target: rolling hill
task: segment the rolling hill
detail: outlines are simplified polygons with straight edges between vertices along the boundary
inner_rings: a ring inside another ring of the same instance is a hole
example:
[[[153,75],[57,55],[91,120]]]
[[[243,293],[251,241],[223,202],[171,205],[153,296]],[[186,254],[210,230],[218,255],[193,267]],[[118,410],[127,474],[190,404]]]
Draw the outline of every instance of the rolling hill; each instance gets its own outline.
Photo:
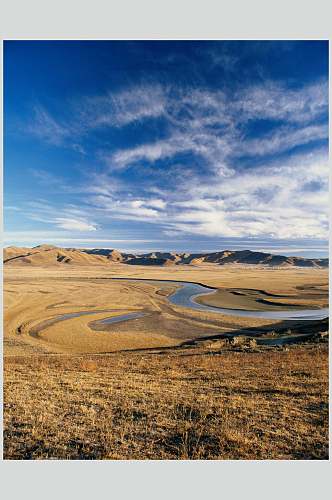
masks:
[[[213,263],[221,265],[231,264],[254,265],[277,267],[297,266],[302,267],[328,267],[328,258],[312,259],[300,257],[292,257],[248,250],[235,251],[227,250],[209,253],[192,253],[158,252],[143,254],[132,254],[122,253],[114,249],[87,249],[61,248],[50,245],[40,245],[32,248],[11,246],[4,249],[4,265],[17,266],[28,265],[41,266],[86,265],[90,266],[99,265],[111,265],[115,263],[122,263],[130,265],[156,266],[193,265],[198,265],[206,263]]]

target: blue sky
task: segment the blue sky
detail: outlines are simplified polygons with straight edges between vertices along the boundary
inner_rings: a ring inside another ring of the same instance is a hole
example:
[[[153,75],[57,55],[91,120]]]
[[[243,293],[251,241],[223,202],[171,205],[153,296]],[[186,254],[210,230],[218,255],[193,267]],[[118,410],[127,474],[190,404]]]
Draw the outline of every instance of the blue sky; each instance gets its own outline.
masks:
[[[4,46],[4,192],[6,244],[28,246],[47,243],[68,247],[102,247],[139,252],[154,250],[209,251],[228,249],[256,249],[286,254],[317,257],[327,255],[328,223],[328,42],[322,41],[57,41],[5,41]]]

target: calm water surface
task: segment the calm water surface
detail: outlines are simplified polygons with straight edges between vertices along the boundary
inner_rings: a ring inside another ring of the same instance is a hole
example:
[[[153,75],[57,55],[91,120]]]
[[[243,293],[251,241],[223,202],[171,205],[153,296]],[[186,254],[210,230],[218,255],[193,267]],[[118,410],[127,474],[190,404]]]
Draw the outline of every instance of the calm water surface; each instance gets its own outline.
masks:
[[[275,311],[254,311],[216,307],[198,303],[194,299],[204,295],[208,295],[216,292],[216,289],[199,284],[172,280],[160,280],[117,278],[111,278],[115,280],[140,281],[146,281],[152,283],[173,283],[181,287],[168,297],[169,302],[173,304],[197,310],[206,311],[228,315],[247,317],[254,317],[266,319],[293,320],[315,320],[327,318],[329,314],[329,308],[315,309],[308,309]]]

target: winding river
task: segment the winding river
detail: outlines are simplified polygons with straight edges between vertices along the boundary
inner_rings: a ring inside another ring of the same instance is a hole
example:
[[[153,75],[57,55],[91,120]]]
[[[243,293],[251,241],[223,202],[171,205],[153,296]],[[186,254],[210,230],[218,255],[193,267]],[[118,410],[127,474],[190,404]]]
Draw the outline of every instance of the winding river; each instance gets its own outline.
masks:
[[[207,311],[227,315],[292,321],[315,320],[320,320],[328,317],[329,313],[329,308],[274,311],[267,310],[263,311],[242,310],[216,307],[198,303],[194,300],[200,296],[214,293],[218,290],[199,283],[170,280],[160,280],[133,278],[110,278],[113,280],[122,280],[138,282],[148,282],[152,284],[164,284],[171,283],[180,287],[167,298],[170,303],[175,305],[201,311]],[[33,327],[30,331],[31,336],[37,336],[41,330],[58,322],[86,315],[114,312],[119,312],[119,310],[113,309],[83,311],[71,313],[66,313],[43,321]],[[104,325],[137,319],[146,315],[148,313],[141,311],[137,311],[104,318],[90,323],[91,327],[96,330],[102,331]]]
[[[171,283],[180,286],[174,293],[167,297],[170,303],[180,306],[203,311],[208,311],[228,315],[248,317],[253,317],[266,319],[287,320],[317,320],[326,318],[329,314],[329,308],[315,309],[285,310],[281,311],[257,311],[234,309],[216,307],[198,303],[194,300],[200,296],[215,293],[217,289],[203,285],[199,283],[187,282],[171,280],[160,280],[133,278],[111,278],[114,280],[141,281],[160,284]]]

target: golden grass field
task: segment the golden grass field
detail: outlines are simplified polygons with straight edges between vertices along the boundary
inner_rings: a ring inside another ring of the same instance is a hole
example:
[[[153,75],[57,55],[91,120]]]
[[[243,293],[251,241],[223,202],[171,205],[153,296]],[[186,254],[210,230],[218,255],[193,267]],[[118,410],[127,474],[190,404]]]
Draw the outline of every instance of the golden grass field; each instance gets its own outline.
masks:
[[[193,281],[220,288],[214,297],[215,305],[262,310],[292,305],[314,307],[326,306],[328,299],[328,271],[324,269],[271,269],[250,267],[207,265],[158,268],[113,264],[95,268],[79,266],[49,267],[5,267],[4,300],[4,391],[4,459],[36,459],[45,458],[86,459],[324,459],[328,458],[328,349],[326,343],[309,343],[280,348],[241,349],[204,341],[191,346],[190,341],[251,328],[278,328],[278,321],[231,316],[179,307],[169,303],[166,296],[174,290],[174,284],[164,284],[109,280],[110,277],[123,277]],[[134,320],[108,325],[104,331],[94,331],[90,323],[106,317],[143,310],[147,315]],[[54,323],[50,320],[58,315],[84,311],[86,315]],[[212,296],[203,298],[211,304]],[[284,306],[271,305],[270,300]]]

